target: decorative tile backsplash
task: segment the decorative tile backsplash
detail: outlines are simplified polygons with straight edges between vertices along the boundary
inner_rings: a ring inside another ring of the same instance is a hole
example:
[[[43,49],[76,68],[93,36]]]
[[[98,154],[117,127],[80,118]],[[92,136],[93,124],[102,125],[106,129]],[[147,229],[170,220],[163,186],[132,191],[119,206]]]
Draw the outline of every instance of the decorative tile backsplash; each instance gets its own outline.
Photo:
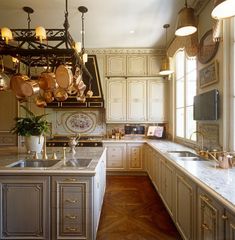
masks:
[[[48,113],[47,119],[51,124],[51,131],[52,135],[71,135],[79,133],[85,135],[106,135],[106,128],[104,112],[105,111],[96,109],[92,110],[82,109],[61,110],[55,109],[46,109],[46,113]]]

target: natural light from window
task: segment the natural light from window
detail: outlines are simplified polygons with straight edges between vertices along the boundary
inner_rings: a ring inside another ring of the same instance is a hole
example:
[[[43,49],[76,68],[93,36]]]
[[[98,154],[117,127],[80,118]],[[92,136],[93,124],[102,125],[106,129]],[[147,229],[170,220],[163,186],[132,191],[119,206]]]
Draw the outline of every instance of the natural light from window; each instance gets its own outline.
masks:
[[[188,58],[184,50],[181,50],[176,53],[175,58],[175,66],[176,94],[175,92],[176,98],[175,108],[176,118],[176,122],[175,127],[176,125],[175,133],[176,137],[187,139],[189,140],[191,135],[196,129],[196,121],[193,120],[193,98],[196,94],[196,90],[197,84],[196,85],[197,72],[196,57],[192,58]],[[196,140],[196,137],[194,133],[191,140]]]

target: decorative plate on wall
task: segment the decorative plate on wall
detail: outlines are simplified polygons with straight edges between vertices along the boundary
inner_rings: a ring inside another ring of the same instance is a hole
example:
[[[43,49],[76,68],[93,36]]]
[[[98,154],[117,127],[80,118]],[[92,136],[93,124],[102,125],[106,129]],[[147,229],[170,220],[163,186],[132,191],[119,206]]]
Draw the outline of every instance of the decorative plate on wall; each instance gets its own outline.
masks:
[[[201,62],[199,63],[205,64],[209,62],[209,61],[213,59],[217,52],[219,46],[219,42],[214,42],[213,39],[213,33],[212,29],[205,33],[201,39],[199,44],[198,59]]]
[[[73,132],[77,132],[82,133],[90,131],[95,127],[95,119],[90,116],[89,114],[83,113],[74,113],[67,117],[67,118],[65,123],[67,128],[71,131]]]

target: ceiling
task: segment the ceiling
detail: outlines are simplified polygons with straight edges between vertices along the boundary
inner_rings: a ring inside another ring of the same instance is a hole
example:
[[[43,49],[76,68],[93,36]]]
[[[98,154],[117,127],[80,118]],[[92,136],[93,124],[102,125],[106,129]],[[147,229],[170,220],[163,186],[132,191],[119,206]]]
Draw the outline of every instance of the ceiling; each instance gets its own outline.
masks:
[[[82,5],[87,7],[88,11],[85,15],[85,48],[165,48],[165,31],[162,26],[168,22],[171,26],[168,30],[168,43],[172,40],[174,36],[175,25],[178,11],[184,6],[184,0],[95,0],[68,0],[70,32],[75,41],[81,40],[81,14],[77,8]],[[31,28],[41,25],[47,28],[62,28],[64,20],[65,0],[0,0],[0,28],[6,26],[10,28],[27,28],[27,15],[22,9],[23,6],[28,6],[34,9],[34,13],[31,16]],[[188,5],[191,6],[195,0],[188,0]]]

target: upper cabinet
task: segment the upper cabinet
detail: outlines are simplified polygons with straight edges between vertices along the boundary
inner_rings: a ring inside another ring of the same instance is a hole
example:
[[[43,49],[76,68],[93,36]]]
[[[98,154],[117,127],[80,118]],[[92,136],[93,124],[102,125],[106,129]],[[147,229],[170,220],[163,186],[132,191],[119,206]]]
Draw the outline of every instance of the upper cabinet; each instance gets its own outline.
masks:
[[[143,55],[128,55],[127,58],[127,76],[146,76],[147,74],[147,56]]]
[[[116,55],[108,55],[107,58],[107,70],[106,75],[109,76],[126,76],[126,56],[124,55],[118,55],[114,54]]]
[[[157,55],[133,54],[111,54],[106,56],[106,76],[111,77],[119,77],[124,76],[129,77],[134,76],[132,77],[151,76],[159,76],[160,67],[161,61],[161,56]]]

